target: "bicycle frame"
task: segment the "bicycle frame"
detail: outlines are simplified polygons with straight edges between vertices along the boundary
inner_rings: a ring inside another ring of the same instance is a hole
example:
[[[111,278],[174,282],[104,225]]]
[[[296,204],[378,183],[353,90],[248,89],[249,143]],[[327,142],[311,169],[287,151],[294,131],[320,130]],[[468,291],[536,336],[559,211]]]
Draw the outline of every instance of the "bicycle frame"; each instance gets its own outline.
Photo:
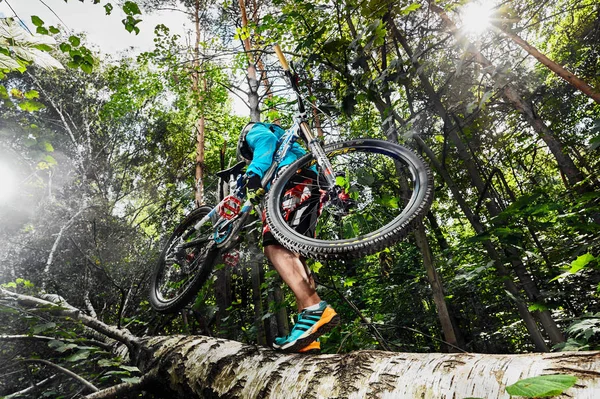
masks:
[[[303,140],[307,148],[312,154],[323,173],[325,180],[323,189],[330,194],[336,187],[335,173],[319,141],[313,134],[307,121],[305,107],[298,87],[293,76],[290,71],[287,61],[278,45],[273,45],[276,53],[292,88],[296,94],[299,113],[294,116],[292,126],[287,129],[279,141],[278,148],[274,155],[272,164],[265,173],[261,181],[262,186],[266,188],[272,183],[281,162],[289,152],[292,146],[299,138]],[[218,248],[227,249],[234,245],[230,242],[244,226],[243,225],[253,207],[250,200],[246,199],[237,215],[229,220],[219,215],[219,208],[225,204],[226,199],[222,199],[210,212],[195,225],[196,230],[210,219],[214,221],[215,231],[214,240]],[[240,199],[245,197],[241,187],[237,187],[233,194]],[[184,236],[180,245],[190,246],[200,244],[200,242],[188,242],[183,245]],[[225,235],[222,242],[218,236],[222,231]]]

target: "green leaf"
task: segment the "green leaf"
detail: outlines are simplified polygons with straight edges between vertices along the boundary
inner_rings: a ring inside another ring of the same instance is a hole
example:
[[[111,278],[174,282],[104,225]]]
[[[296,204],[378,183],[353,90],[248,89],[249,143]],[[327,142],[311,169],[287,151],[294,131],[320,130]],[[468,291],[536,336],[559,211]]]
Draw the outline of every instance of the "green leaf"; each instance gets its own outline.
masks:
[[[38,111],[39,110],[45,108],[45,105],[36,101],[32,100],[28,100],[18,104],[18,105],[22,110],[30,112]]]
[[[116,367],[120,366],[120,362],[116,360],[112,359],[101,359],[96,363],[101,367]]]
[[[107,3],[104,7],[106,15],[110,15],[111,14],[114,7],[113,6],[111,3]]]
[[[417,10],[421,7],[421,4],[415,2],[401,10],[402,15],[406,15]]]
[[[522,396],[532,398],[553,396],[562,394],[566,390],[574,385],[577,381],[577,377],[569,375],[563,375],[557,374],[555,375],[548,375],[529,378],[521,380],[512,385],[506,387],[506,391],[511,395],[516,396]]]
[[[16,88],[12,88],[10,91],[10,95],[15,98],[21,99],[24,98],[24,94],[20,90]]]
[[[17,70],[22,67],[22,64],[16,60],[10,57],[0,53],[0,69],[12,71],[13,70]]]
[[[141,12],[138,6],[135,2],[130,1],[126,1],[123,6],[123,10],[127,15],[131,16],[139,14],[141,14]]]
[[[139,368],[135,366],[131,366],[121,365],[120,368],[131,372],[140,372]]]
[[[376,201],[379,204],[387,208],[397,209],[399,206],[399,198],[388,195],[386,195]]]
[[[576,273],[580,270],[584,268],[587,264],[596,259],[594,256],[589,253],[580,256],[575,260],[571,263],[571,268],[569,269],[569,273],[575,274]]]
[[[89,74],[92,73],[93,69],[93,65],[89,63],[85,62],[84,62],[80,64],[80,67],[82,71]]]
[[[341,176],[337,176],[335,179],[336,185],[340,186],[341,187],[345,187],[350,186],[345,178],[346,177]]]
[[[362,185],[369,186],[373,184],[375,180],[375,177],[365,168],[361,168],[357,170],[356,169],[357,181],[358,183]]]
[[[314,273],[318,273],[319,271],[323,266],[324,265],[320,262],[316,261],[315,260],[312,264],[311,268]]]
[[[65,53],[66,53],[70,52],[72,48],[70,44],[68,43],[61,43],[59,46],[60,50]]]
[[[350,287],[354,285],[356,283],[357,279],[352,277],[349,277],[345,279],[344,283],[344,287]]]
[[[134,384],[139,383],[140,379],[140,377],[133,377],[125,378],[127,377],[122,377],[121,380],[126,383],[130,383]]]
[[[589,148],[590,150],[594,150],[600,147],[600,136],[597,136],[590,140],[590,144]]]
[[[121,20],[124,25],[126,30],[131,33],[131,32],[135,31],[136,35],[139,34],[140,30],[136,25],[140,22],[141,22],[141,19],[136,19],[130,15],[126,17],[128,18]]]
[[[36,32],[36,33],[40,34],[45,35],[49,34],[49,30],[44,27],[40,26],[41,27],[37,27]]]
[[[53,49],[54,48],[49,45],[45,44],[41,44],[34,46],[37,49],[46,52],[51,52]]]
[[[32,332],[34,334],[38,334],[44,331],[55,328],[56,327],[56,323],[52,322],[47,322],[49,323],[40,324],[33,327]]]
[[[53,348],[58,348],[64,345],[64,344],[62,341],[53,339],[54,340],[52,340],[48,342],[48,347]]]
[[[46,152],[54,152],[54,148],[53,148],[52,144],[46,141],[43,141],[41,144],[41,145]]]
[[[65,359],[70,362],[75,362],[81,360],[87,359],[89,356],[91,352],[88,350],[79,350],[79,351]]]
[[[548,310],[548,308],[545,304],[541,303],[535,303],[531,305],[530,305],[528,309],[530,312],[539,311],[543,311]]]
[[[50,155],[45,155],[44,158],[44,162],[45,162],[51,166],[56,165],[57,163],[57,162],[54,157],[53,157]]]
[[[58,352],[63,353],[72,349],[77,348],[77,344],[71,343],[69,344],[63,345],[59,347],[55,348]]]
[[[24,94],[25,98],[30,99],[30,100],[35,98],[39,98],[39,92],[35,90],[30,90]]]
[[[79,46],[81,42],[79,37],[71,35],[68,39],[72,46],[75,47]]]
[[[36,27],[40,27],[44,25],[44,21],[37,16],[33,15],[32,17],[31,15],[31,20],[34,26],[35,25]]]
[[[50,26],[49,29],[50,33],[55,34],[61,33],[60,32],[60,30],[56,27],[54,26]]]

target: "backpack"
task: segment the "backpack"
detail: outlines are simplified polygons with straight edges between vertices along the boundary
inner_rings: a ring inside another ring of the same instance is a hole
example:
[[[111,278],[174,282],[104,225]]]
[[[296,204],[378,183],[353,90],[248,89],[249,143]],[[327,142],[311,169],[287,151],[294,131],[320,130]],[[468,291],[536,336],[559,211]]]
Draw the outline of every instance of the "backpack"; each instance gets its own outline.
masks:
[[[259,122],[249,122],[242,130],[239,137],[237,145],[237,155],[238,159],[246,161],[249,165],[253,158],[253,151],[248,144],[246,140],[247,133],[254,127],[255,123],[261,123]],[[274,132],[274,128],[271,124],[263,123],[264,125],[268,126],[270,130]]]

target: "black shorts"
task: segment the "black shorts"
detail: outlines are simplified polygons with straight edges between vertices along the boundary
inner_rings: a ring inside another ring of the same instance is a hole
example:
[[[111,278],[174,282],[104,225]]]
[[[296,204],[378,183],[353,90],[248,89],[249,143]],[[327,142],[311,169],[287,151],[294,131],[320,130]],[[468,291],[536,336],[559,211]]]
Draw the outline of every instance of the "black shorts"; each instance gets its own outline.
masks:
[[[287,184],[283,199],[284,216],[291,228],[300,234],[310,237],[314,237],[317,219],[320,212],[320,200],[321,194],[315,182],[317,174],[312,171],[308,171],[293,177]],[[280,245],[271,232],[266,220],[266,214],[263,210],[262,221],[263,219],[263,247],[276,244]]]

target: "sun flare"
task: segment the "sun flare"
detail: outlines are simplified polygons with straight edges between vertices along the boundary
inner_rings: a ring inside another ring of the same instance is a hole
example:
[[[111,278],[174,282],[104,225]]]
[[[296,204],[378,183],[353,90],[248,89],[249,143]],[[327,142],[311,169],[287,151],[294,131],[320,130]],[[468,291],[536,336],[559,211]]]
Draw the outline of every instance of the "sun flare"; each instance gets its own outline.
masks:
[[[493,4],[489,1],[485,1],[479,2],[476,1],[469,3],[463,7],[460,13],[462,17],[463,25],[463,29],[467,32],[477,35],[481,34],[489,27],[493,9]]]

